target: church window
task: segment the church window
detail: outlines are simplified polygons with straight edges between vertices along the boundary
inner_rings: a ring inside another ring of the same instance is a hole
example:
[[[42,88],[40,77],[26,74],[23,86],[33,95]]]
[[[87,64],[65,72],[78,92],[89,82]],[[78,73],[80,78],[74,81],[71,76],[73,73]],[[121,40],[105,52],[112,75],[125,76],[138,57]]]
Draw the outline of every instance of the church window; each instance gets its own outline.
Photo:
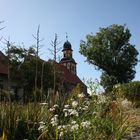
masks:
[[[70,69],[70,63],[68,63],[67,66],[68,69]]]

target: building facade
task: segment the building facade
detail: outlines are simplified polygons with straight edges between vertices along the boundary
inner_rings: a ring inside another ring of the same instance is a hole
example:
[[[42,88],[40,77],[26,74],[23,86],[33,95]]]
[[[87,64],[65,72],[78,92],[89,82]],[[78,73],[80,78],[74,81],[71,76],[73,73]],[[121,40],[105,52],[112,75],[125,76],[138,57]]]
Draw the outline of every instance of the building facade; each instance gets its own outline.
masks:
[[[8,69],[7,60],[8,60],[4,54],[0,51],[0,90],[4,90],[2,89],[6,90],[8,87]]]
[[[73,56],[73,52],[71,44],[68,40],[64,43],[62,51],[63,55],[63,56],[59,63],[56,62],[60,73],[61,78],[61,81],[59,81],[61,84],[63,90],[64,88],[64,92],[67,93],[71,93],[75,87],[79,84],[81,88],[81,92],[87,94],[87,88],[86,86],[80,79],[77,75],[77,70],[76,66],[77,64],[74,59]],[[1,52],[0,53],[0,90],[7,90],[8,88],[8,63],[5,62],[8,60],[6,56]],[[21,90],[21,88],[16,87],[17,84],[10,81],[9,86],[9,87],[12,92],[10,93],[14,93],[16,94],[20,93],[21,95],[23,94],[23,90],[22,93],[18,90]],[[43,62],[45,62],[44,60]],[[22,85],[21,86],[22,88]]]
[[[87,94],[87,87],[80,79],[77,75],[77,70],[76,66],[77,64],[74,59],[73,56],[73,52],[71,43],[68,40],[64,43],[62,51],[63,55],[62,60],[61,58],[59,65],[60,63],[61,68],[60,66],[61,71],[64,73],[64,80],[63,85],[65,86],[63,86],[66,92],[70,92],[79,84],[81,88],[81,91],[85,94]]]

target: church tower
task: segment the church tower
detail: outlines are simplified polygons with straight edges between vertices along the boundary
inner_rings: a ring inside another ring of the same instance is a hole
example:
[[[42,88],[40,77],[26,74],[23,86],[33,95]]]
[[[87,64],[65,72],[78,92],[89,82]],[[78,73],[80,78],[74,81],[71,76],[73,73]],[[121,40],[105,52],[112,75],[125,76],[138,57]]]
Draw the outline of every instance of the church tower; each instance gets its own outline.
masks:
[[[76,64],[77,64],[73,58],[72,53],[73,49],[72,51],[72,47],[69,41],[68,40],[64,43],[62,53],[63,51],[63,57],[60,62],[60,64],[61,64],[66,67],[69,71],[75,75],[77,74],[76,71]]]

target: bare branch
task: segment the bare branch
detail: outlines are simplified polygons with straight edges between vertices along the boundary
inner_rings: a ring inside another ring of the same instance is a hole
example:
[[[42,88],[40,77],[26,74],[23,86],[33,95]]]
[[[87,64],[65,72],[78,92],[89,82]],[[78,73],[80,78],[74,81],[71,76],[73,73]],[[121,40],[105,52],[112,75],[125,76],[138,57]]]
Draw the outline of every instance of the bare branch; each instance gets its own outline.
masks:
[[[40,41],[41,42],[45,39],[40,39],[39,33],[40,31],[40,25],[38,25],[37,31],[36,35],[32,35],[35,40],[36,40],[36,44],[35,49],[36,47],[36,54],[35,52],[36,56],[36,68],[35,72],[36,70],[35,79],[35,96],[34,99],[36,103],[36,96],[38,85],[37,86],[38,80],[38,62],[39,54],[40,50],[43,45],[40,45]],[[42,85],[43,85],[42,81],[43,82],[41,79],[41,86]],[[43,75],[43,69],[42,71],[42,77]],[[42,86],[41,87],[41,92],[42,90]],[[42,95],[41,96],[42,98]]]
[[[0,24],[4,23],[4,21],[0,21]],[[0,30],[4,29],[6,26],[1,28],[0,29]]]
[[[32,33],[33,38],[37,40],[37,36],[36,38]]]

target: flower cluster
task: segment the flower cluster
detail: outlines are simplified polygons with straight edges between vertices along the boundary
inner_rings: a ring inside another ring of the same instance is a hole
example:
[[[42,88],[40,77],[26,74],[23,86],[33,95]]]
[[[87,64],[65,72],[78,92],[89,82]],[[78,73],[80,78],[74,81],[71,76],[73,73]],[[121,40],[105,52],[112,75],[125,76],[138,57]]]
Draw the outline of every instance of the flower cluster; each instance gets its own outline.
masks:
[[[89,128],[91,124],[90,121],[85,121],[81,123],[81,126],[84,128]]]
[[[60,139],[63,139],[65,136],[70,135],[74,132],[74,134],[77,130],[77,132],[81,129],[86,129],[90,127],[91,126],[91,122],[87,120],[85,120],[85,118],[81,118],[82,115],[84,112],[89,110],[90,103],[89,100],[88,100],[83,97],[85,97],[83,93],[77,95],[77,98],[75,97],[67,101],[66,104],[63,105],[62,108],[56,104],[52,106],[49,110],[51,115],[50,122],[51,126],[58,130],[58,134]],[[43,124],[40,128],[41,129],[43,128]],[[62,111],[61,113],[59,112],[60,110]],[[80,121],[80,117],[81,119]],[[84,98],[84,101],[83,99]]]
[[[78,117],[79,116],[77,110],[73,109],[69,109],[65,108],[63,109],[64,115],[65,117],[72,116],[77,116]]]
[[[54,115],[54,116],[55,117],[51,118],[51,122],[49,122],[53,125],[51,126],[57,126],[58,124],[58,115]]]
[[[46,127],[45,123],[42,121],[38,123],[40,124],[38,125],[40,125],[38,129],[39,131],[43,131]]]
[[[48,110],[51,112],[53,112],[57,109],[56,108],[60,107],[56,104]]]

